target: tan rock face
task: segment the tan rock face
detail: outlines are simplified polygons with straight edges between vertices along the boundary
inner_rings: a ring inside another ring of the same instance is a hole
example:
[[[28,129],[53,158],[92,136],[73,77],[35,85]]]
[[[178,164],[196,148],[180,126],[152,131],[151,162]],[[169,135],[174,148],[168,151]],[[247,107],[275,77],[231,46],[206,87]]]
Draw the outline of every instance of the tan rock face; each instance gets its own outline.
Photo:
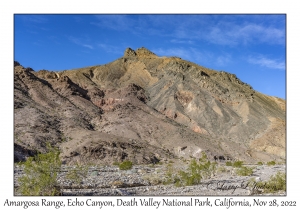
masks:
[[[135,57],[136,56],[136,52],[130,48],[128,48],[125,50],[124,57]]]
[[[196,157],[200,150],[206,152],[210,158],[216,156],[227,156],[233,159],[239,159],[249,162],[255,162],[262,160],[284,159],[286,139],[285,132],[285,100],[264,95],[252,89],[250,85],[243,83],[234,75],[224,72],[214,71],[176,57],[159,57],[144,47],[134,50],[127,48],[123,57],[109,64],[59,72],[52,72],[44,70],[36,72],[29,68],[23,68],[19,63],[15,62],[14,84],[15,132],[15,151],[16,162],[34,153],[29,151],[45,151],[45,144],[49,142],[60,147],[62,151],[62,157],[68,162],[80,161],[87,162],[112,162],[116,160],[127,159],[142,163],[151,162],[184,154],[184,157]],[[184,147],[191,149],[179,152],[175,149]]]
[[[137,49],[136,53],[138,57],[143,58],[157,58],[157,57],[154,53],[143,47],[138,49]]]
[[[280,157],[284,159],[285,159],[286,153],[285,154],[286,148],[285,133],[286,129],[286,125],[284,120],[281,120],[277,118],[270,118],[270,122],[271,122],[267,130],[260,135],[254,140],[250,142],[250,148],[255,151],[264,152],[268,154],[272,154]]]

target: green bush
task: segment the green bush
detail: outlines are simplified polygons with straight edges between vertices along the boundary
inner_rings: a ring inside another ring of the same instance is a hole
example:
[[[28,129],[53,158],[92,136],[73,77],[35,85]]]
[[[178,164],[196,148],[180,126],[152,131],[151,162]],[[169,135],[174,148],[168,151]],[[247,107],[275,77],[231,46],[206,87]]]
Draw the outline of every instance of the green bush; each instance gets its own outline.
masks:
[[[23,163],[24,169],[24,175],[18,179],[20,186],[18,190],[22,195],[35,196],[46,196],[44,195],[52,196],[60,194],[60,189],[57,182],[57,174],[61,166],[61,162],[59,158],[60,153],[58,149],[55,149],[48,145],[47,146],[49,152],[44,154],[38,154],[34,157],[30,157]]]
[[[279,191],[281,190],[286,191],[286,174],[284,173],[278,172],[275,176],[271,176],[270,180],[266,182],[262,182],[262,183],[257,186],[263,186],[264,192],[266,193]]]
[[[226,166],[232,166],[232,162],[226,162]]]
[[[276,162],[274,161],[269,161],[271,162],[267,162],[268,167],[269,166],[272,166],[276,164]]]
[[[178,176],[175,176],[174,179],[175,186],[186,186],[195,185],[200,183],[202,178],[209,178],[216,173],[216,163],[212,163],[207,159],[207,155],[203,152],[201,157],[198,162],[194,159],[191,161],[189,166],[187,172],[183,171],[179,171]]]
[[[254,189],[262,189],[263,191],[263,193],[272,193],[280,191],[286,191],[286,175],[285,173],[277,172],[277,173],[274,177],[274,175],[267,181],[261,182],[263,181],[258,182],[252,181],[248,184]]]
[[[201,166],[197,164],[196,160],[193,159],[190,164],[189,167],[188,172],[180,171],[179,172],[179,177],[181,178],[177,178],[176,182],[176,186],[188,186],[198,184],[200,183],[202,177],[201,174]]]
[[[237,161],[233,163],[233,167],[238,168],[242,167],[243,163],[243,161]]]
[[[263,165],[263,163],[262,162],[258,162],[257,165]]]
[[[119,169],[122,170],[128,170],[132,168],[132,162],[127,160],[128,161],[123,161],[123,162],[119,164]]]
[[[240,176],[249,176],[253,174],[253,169],[249,167],[242,166],[236,170],[236,174]]]

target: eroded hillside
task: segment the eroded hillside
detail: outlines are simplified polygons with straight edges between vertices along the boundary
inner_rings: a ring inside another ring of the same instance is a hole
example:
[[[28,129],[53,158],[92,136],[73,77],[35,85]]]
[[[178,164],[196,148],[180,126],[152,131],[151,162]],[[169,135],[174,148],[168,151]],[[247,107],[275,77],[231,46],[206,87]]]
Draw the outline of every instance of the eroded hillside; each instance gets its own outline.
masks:
[[[128,48],[120,59],[101,66],[95,66],[59,72],[53,72],[44,70],[36,72],[29,68],[22,67],[19,63],[15,62],[14,82],[15,134],[15,161],[21,160],[37,151],[45,152],[45,146],[47,142],[60,147],[62,151],[62,157],[66,163],[81,162],[111,162],[129,159],[136,163],[156,162],[183,156],[184,158],[197,157],[204,151],[212,158],[216,156],[223,156],[229,159],[237,159],[249,162],[264,160],[285,159],[285,100],[264,95],[252,89],[250,85],[243,83],[235,75],[224,72],[215,71],[181,59],[177,57],[159,57],[145,48],[134,50]]]

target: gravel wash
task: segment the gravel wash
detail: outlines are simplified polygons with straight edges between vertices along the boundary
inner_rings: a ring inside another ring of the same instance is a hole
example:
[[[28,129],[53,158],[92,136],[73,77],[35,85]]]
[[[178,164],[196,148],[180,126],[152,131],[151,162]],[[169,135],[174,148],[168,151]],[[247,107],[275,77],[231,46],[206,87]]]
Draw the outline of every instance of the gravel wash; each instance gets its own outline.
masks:
[[[225,172],[219,173],[209,179],[201,180],[201,183],[197,185],[181,187],[177,187],[172,184],[164,185],[163,182],[166,172],[166,167],[163,165],[148,166],[142,165],[138,165],[129,170],[121,170],[116,166],[107,166],[89,167],[86,177],[83,177],[79,182],[72,179],[68,179],[67,175],[70,170],[74,169],[74,167],[63,166],[58,175],[58,182],[60,186],[62,196],[181,196],[216,196],[235,195],[239,196],[256,195],[267,195],[260,192],[247,185],[250,179],[254,179],[258,181],[265,181],[278,172],[286,173],[286,166],[282,165],[268,166],[264,165],[260,166],[257,165],[248,167],[254,167],[252,176],[238,176],[233,173],[234,168],[226,166],[222,166],[227,170]],[[22,167],[16,165],[14,171],[14,185],[16,190],[19,186],[18,179],[23,173]],[[278,192],[274,195],[286,195],[286,192]],[[16,191],[15,195],[19,195]]]

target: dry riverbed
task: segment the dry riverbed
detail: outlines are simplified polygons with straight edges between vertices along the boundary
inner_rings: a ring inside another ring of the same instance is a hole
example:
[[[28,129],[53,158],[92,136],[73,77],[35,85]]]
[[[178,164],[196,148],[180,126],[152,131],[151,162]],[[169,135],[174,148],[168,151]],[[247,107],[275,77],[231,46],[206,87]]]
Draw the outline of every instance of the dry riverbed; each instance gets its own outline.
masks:
[[[243,196],[252,195],[265,195],[267,194],[254,188],[248,184],[250,180],[263,181],[269,180],[271,176],[279,172],[286,173],[286,169],[285,165],[276,165],[272,166],[262,165],[252,165],[247,167],[253,167],[253,173],[249,176],[240,176],[235,173],[236,169],[230,166],[225,166],[225,164],[218,164],[218,168],[222,167],[222,171],[217,169],[215,175],[207,179],[202,179],[200,184],[191,186],[177,187],[173,184],[163,184],[168,169],[166,165],[135,165],[129,170],[121,170],[116,166],[89,166],[86,170],[85,176],[77,176],[70,179],[70,171],[74,171],[75,167],[67,166],[63,166],[59,173],[58,180],[61,190],[62,196],[150,196],[156,196],[181,195],[188,196],[201,195],[205,196],[232,195],[239,195]],[[14,180],[15,189],[18,189],[18,178],[24,173],[21,166],[16,165],[14,171]],[[283,190],[275,193],[277,195],[287,195]],[[184,166],[177,166],[181,169]],[[15,195],[19,195],[16,191]]]

